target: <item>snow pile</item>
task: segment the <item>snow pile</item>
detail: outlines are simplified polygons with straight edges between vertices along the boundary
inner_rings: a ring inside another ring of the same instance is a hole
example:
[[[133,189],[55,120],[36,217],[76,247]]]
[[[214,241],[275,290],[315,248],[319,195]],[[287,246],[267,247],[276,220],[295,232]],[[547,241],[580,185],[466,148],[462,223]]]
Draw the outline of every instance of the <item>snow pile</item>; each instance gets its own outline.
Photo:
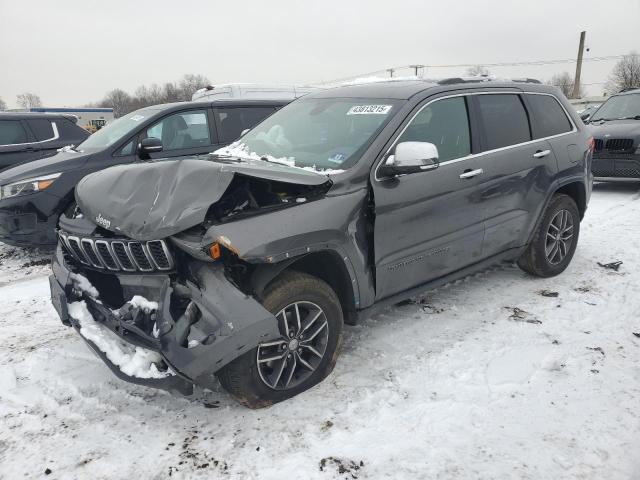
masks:
[[[155,365],[163,359],[158,353],[126,343],[107,328],[95,321],[88,310],[85,302],[81,301],[68,304],[69,315],[80,323],[80,334],[99,348],[111,362],[118,366],[121,371],[127,375],[139,378],[163,378],[175,374],[169,370],[160,372]],[[138,300],[138,302],[152,304],[142,297]]]
[[[67,145],[59,149],[57,149],[57,152],[66,153],[79,153],[78,151],[74,150],[74,145]]]
[[[142,310],[146,313],[149,313],[158,309],[158,303],[153,301],[148,300],[142,296],[136,295],[131,298],[128,303],[129,303],[134,307],[136,307]]]
[[[70,273],[70,277],[73,282],[75,289],[88,294],[90,297],[97,298],[99,295],[98,291],[92,285],[88,279],[84,275],[74,273]]]

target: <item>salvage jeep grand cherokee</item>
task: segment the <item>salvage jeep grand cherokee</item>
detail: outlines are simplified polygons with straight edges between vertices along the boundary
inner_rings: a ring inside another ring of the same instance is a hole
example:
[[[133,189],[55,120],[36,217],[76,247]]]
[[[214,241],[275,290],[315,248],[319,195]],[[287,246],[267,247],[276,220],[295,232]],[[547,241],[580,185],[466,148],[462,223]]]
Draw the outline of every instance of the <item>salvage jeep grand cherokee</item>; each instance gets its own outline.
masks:
[[[452,281],[502,260],[515,261],[527,272],[544,277],[560,274],[572,259],[591,189],[590,165],[593,143],[580,120],[556,88],[526,83],[482,83],[405,81],[346,86],[309,95],[281,109],[230,146],[204,158],[169,159],[142,164],[116,166],[85,177],[76,188],[77,207],[62,216],[51,281],[52,300],[63,322],[74,327],[119,378],[188,394],[194,385],[211,386],[215,375],[233,396],[249,407],[262,407],[296,395],[323,380],[334,368],[342,340],[343,326],[432,287]]]

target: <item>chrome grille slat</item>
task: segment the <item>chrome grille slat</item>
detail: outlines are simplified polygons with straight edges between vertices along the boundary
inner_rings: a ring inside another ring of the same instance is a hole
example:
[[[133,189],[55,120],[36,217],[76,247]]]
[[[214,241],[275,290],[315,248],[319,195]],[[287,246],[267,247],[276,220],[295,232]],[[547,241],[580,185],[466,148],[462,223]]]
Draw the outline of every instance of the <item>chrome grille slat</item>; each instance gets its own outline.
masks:
[[[97,268],[103,268],[104,266],[95,248],[93,239],[81,238],[80,243],[86,258],[90,261],[91,265]]]
[[[82,263],[86,265],[90,265],[90,262],[86,258],[84,253],[80,245],[79,237],[75,236],[67,236],[67,241],[69,245],[71,251],[74,256]]]
[[[143,272],[164,271],[171,270],[174,266],[173,258],[165,240],[138,241],[125,239],[113,239],[81,237],[70,235],[63,231],[59,231],[58,236],[63,249],[74,259],[85,265],[104,270],[132,272],[139,271]]]

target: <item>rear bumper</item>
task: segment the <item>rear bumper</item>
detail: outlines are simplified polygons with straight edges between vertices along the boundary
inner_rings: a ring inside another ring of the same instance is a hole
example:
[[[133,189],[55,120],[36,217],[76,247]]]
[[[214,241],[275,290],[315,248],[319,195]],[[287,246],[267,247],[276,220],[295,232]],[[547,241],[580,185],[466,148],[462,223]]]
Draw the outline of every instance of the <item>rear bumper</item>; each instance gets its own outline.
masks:
[[[174,283],[169,275],[161,274],[137,275],[115,275],[126,299],[138,294],[158,303],[158,308],[152,315],[144,314],[127,303],[117,311],[101,301],[101,286],[95,285],[100,296],[94,297],[86,290],[80,292],[73,273],[86,274],[74,265],[67,264],[59,246],[52,262],[53,274],[50,278],[52,302],[63,323],[74,327],[92,349],[119,378],[134,383],[162,389],[182,394],[190,394],[194,383],[205,387],[211,386],[215,372],[231,361],[264,341],[279,336],[276,318],[251,297],[244,295],[225,278],[222,266],[194,261],[194,276],[197,281],[179,285]],[[80,322],[69,314],[69,304],[83,300],[94,321],[107,328],[127,344],[159,353],[164,363],[176,374],[165,378],[140,378],[127,375],[94,343],[82,335]],[[197,335],[199,340],[189,349],[187,339]],[[179,308],[185,302],[193,303],[193,307]]]

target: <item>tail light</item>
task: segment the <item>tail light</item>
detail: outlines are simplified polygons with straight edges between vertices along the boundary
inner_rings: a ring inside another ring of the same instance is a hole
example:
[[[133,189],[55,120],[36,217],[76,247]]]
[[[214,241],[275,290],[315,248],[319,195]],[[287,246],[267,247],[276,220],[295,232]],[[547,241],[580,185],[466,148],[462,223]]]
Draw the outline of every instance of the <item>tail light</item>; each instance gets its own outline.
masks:
[[[587,145],[590,153],[593,153],[595,149],[595,141],[593,136],[590,136],[587,141]]]

